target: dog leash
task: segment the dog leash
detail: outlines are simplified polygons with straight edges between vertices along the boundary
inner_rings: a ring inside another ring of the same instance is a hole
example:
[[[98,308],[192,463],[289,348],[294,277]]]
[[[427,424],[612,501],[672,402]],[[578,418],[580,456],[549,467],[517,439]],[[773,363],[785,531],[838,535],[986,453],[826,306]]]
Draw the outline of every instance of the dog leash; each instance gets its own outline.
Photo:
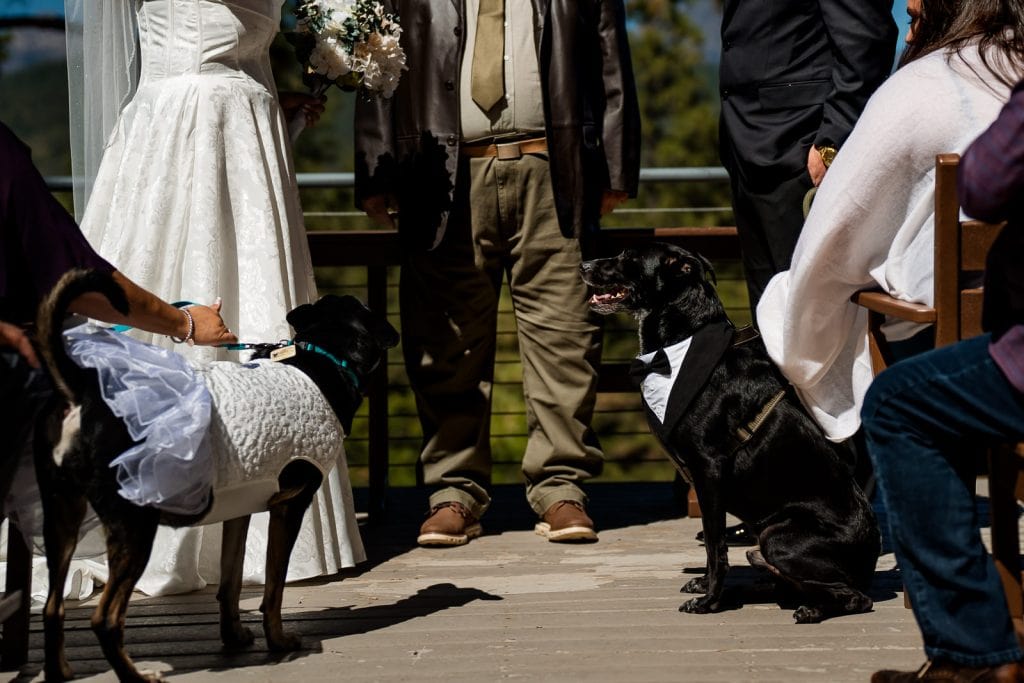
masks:
[[[362,387],[358,377],[346,360],[337,358],[336,356],[320,346],[310,342],[291,340],[282,340],[276,343],[228,343],[218,344],[213,348],[220,348],[230,351],[244,351],[248,350],[269,351],[271,361],[280,361],[294,356],[297,348],[327,357],[342,373],[347,375],[358,390]],[[114,332],[123,333],[135,328],[125,325],[115,325],[111,328]],[[178,309],[197,304],[189,301],[178,301],[170,304]],[[289,353],[286,349],[291,349]]]
[[[351,379],[357,390],[361,388],[359,378],[350,366],[347,360],[338,358],[333,354],[325,349],[311,342],[291,340],[282,340],[275,350],[270,353],[270,360],[278,361],[293,357],[298,349],[318,354],[327,358],[334,363],[337,368]],[[222,347],[245,346],[258,346],[243,344],[218,345]]]

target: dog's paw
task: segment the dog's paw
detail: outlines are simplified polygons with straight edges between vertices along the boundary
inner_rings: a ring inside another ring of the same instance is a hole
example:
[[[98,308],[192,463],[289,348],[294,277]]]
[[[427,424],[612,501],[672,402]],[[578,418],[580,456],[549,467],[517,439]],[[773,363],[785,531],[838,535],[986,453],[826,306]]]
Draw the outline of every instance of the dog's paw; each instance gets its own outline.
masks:
[[[718,611],[718,601],[706,596],[692,599],[682,604],[679,608],[680,612],[699,614],[704,614]]]
[[[221,628],[221,637],[224,647],[228,649],[238,649],[245,648],[253,644],[255,638],[253,632],[248,628],[243,626],[239,623],[235,622],[228,628]]]
[[[74,679],[74,673],[67,661],[62,659],[57,665],[53,666],[49,665],[45,666],[45,675],[44,677],[46,681],[66,681]]]
[[[708,578],[706,575],[689,580],[680,590],[680,592],[694,594],[703,594],[707,593],[708,583]]]
[[[267,635],[268,646],[271,651],[278,652],[291,652],[301,649],[301,639],[298,635],[291,633],[282,632],[273,636]]]
[[[819,607],[801,606],[794,611],[793,616],[797,624],[820,623],[825,617],[824,611]]]

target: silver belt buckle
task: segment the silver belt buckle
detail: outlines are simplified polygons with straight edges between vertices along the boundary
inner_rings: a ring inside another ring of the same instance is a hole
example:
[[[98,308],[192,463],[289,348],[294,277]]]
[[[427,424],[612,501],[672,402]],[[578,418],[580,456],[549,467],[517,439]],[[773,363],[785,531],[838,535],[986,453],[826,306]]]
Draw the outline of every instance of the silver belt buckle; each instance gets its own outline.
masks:
[[[513,160],[520,159],[522,155],[520,144],[517,141],[512,143],[500,144],[496,144],[497,154],[497,158],[500,160]]]

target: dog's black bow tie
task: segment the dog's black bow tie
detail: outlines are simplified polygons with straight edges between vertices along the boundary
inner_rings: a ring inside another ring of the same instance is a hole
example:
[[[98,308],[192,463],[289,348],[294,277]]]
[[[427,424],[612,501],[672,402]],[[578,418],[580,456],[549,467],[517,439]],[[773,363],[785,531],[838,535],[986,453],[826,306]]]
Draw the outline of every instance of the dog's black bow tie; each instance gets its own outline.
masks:
[[[649,363],[637,358],[633,360],[630,366],[629,373],[638,387],[649,374],[655,373],[667,376],[671,375],[672,369],[670,361],[664,349],[659,349]]]

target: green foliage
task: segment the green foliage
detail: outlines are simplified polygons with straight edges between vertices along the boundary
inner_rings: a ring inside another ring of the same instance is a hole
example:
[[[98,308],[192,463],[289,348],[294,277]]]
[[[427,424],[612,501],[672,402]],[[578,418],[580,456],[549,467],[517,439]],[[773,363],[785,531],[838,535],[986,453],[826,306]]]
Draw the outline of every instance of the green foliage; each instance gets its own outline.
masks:
[[[65,62],[61,61],[36,64],[30,69],[19,70],[12,73],[0,72],[0,119],[32,149],[33,161],[44,175],[61,175],[70,173],[69,117],[68,112],[67,73]]]
[[[718,97],[716,68],[705,63],[702,56],[703,35],[687,14],[692,0],[627,0],[627,11],[630,21],[630,42],[641,109],[643,137],[641,159],[645,167],[718,166],[719,162],[717,147]],[[687,207],[689,211],[644,214],[644,226],[724,225],[731,217],[720,211],[693,211],[694,207],[728,207],[728,189],[720,183],[696,183],[674,184],[644,184],[634,205],[650,209],[658,208]],[[605,222],[610,225],[631,225],[627,214]]]

